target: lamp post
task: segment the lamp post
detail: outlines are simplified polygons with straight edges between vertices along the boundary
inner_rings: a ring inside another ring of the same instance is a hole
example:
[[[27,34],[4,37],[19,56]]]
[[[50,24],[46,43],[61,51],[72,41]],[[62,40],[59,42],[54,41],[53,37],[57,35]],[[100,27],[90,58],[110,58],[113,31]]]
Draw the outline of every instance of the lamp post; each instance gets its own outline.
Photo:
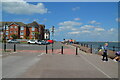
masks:
[[[47,32],[45,36],[46,38],[46,55],[47,53]]]
[[[53,52],[53,46],[54,40],[53,42],[54,32],[54,26],[52,26],[52,32],[51,30],[52,34],[52,42],[53,40],[52,45],[52,54]]]
[[[4,51],[6,51],[6,27],[7,23],[5,23],[4,34],[5,34],[4,37]]]

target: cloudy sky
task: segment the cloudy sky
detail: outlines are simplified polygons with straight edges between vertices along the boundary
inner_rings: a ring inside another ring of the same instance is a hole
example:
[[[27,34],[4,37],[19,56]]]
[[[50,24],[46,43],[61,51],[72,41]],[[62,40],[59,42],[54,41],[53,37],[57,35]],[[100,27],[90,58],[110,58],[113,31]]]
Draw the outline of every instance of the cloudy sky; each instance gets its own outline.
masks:
[[[43,3],[37,2],[27,2],[22,0],[18,0],[22,2],[3,2],[2,5],[2,21],[14,21],[27,23],[31,23],[32,21],[36,21],[40,24],[44,24],[47,26],[45,27],[49,29],[53,26],[55,26],[55,32],[54,39],[57,40],[70,39],[75,39],[78,41],[117,41],[118,39],[118,22],[120,22],[120,20],[118,17],[118,7],[117,2],[77,2],[41,2]]]

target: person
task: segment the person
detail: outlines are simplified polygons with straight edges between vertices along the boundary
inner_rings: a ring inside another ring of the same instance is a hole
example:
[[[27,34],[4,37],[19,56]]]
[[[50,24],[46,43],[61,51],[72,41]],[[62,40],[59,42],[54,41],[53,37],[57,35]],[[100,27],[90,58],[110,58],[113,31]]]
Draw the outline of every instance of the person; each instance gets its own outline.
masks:
[[[120,51],[118,51],[114,54],[116,55],[114,59],[112,60],[116,62],[119,61],[120,63]]]
[[[72,38],[70,41],[69,39],[70,44],[74,43],[73,42]]]
[[[102,46],[103,52],[103,56],[102,54],[103,58],[102,60],[105,62],[108,61],[108,52],[107,54],[108,47],[108,43],[105,43],[103,47]]]

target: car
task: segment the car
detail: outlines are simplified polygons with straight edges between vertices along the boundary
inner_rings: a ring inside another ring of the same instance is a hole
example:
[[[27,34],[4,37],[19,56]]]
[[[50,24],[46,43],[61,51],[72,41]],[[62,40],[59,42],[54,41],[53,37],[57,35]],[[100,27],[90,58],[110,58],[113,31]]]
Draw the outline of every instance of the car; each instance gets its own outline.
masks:
[[[6,41],[9,43],[20,43],[20,42],[14,39]]]
[[[53,40],[47,40],[47,42],[51,43],[55,43],[54,42]]]
[[[39,42],[36,40],[28,40],[27,43],[30,44],[37,44]]]
[[[42,45],[51,44],[49,42],[45,41],[38,41],[37,44]]]

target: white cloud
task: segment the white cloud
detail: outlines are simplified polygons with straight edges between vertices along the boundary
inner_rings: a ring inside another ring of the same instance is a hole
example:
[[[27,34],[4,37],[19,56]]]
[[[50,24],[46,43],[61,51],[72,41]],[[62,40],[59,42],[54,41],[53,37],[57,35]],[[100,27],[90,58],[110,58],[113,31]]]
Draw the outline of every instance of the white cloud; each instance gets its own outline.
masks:
[[[113,28],[109,29],[105,29],[105,28],[98,26],[100,27],[96,26],[90,25],[83,24],[85,25],[81,24],[83,25],[78,24],[78,23],[82,23],[81,22],[71,21],[66,21],[59,23],[59,28],[55,30],[58,31],[54,33],[59,35],[54,36],[60,39],[63,38],[70,39],[70,38],[79,40],[83,40],[87,41],[86,40],[90,41],[94,40],[95,41],[110,41],[117,40],[118,36],[118,34],[117,29]],[[110,37],[113,36],[113,38]],[[77,25],[75,24],[76,23],[77,23]]]
[[[89,33],[91,32],[87,30],[83,30],[82,33]]]
[[[75,11],[80,9],[80,7],[76,7],[72,8],[72,11]]]
[[[6,13],[17,14],[36,14],[34,13],[43,14],[48,13],[48,9],[46,8],[45,7],[43,3],[39,3],[36,5],[28,3],[22,0],[18,0],[22,2],[3,2],[3,11],[8,12]],[[16,1],[17,0],[15,0],[15,1]]]
[[[93,24],[101,24],[97,22],[98,21],[93,20],[88,23]]]
[[[68,34],[80,34],[80,32],[78,31],[76,32],[68,32]]]
[[[76,18],[74,19],[75,21],[82,20],[80,18]]]
[[[78,26],[82,25],[82,23],[73,21],[66,21],[59,23],[59,25],[64,26]]]
[[[91,25],[85,25],[79,28],[82,29],[91,29],[95,27]]]
[[[114,19],[118,22],[120,22],[120,18],[118,18]]]
[[[93,30],[98,31],[105,31],[105,29],[101,28],[96,28]]]
[[[24,0],[2,0],[2,2],[24,2]]]

